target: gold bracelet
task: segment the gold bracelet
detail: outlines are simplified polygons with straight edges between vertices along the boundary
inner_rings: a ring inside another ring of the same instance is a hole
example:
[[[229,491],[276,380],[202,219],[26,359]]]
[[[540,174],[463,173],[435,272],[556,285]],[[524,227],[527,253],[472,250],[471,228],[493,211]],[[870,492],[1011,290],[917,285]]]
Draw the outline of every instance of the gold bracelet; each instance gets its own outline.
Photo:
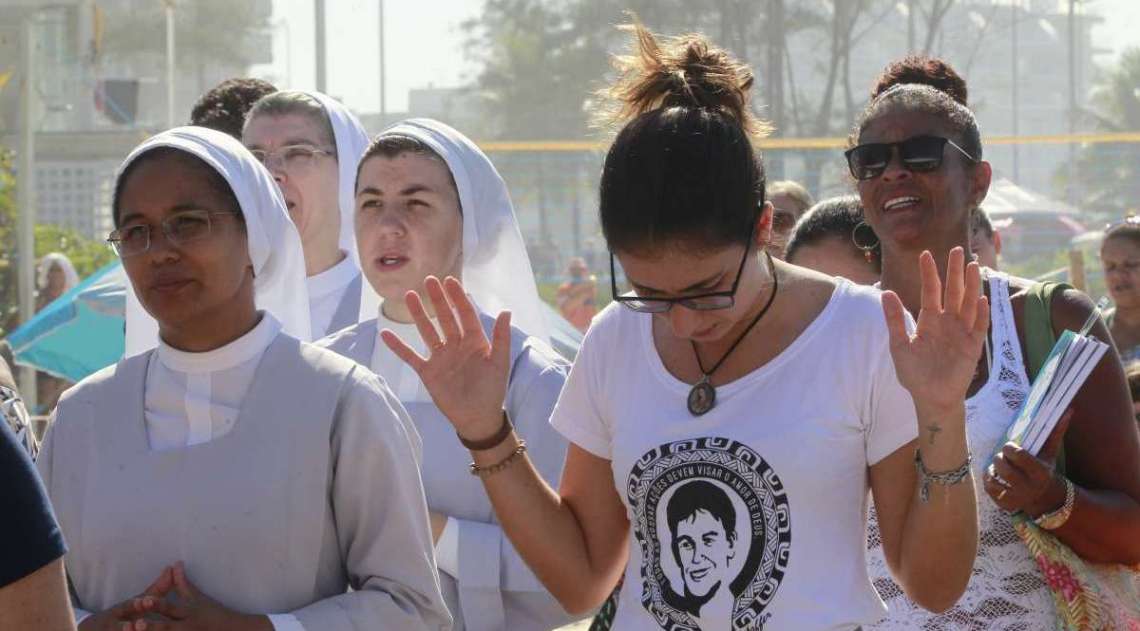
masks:
[[[512,453],[499,462],[489,465],[481,466],[473,462],[469,464],[469,470],[471,474],[479,477],[484,478],[507,469],[526,452],[526,444],[525,440],[520,440],[518,445]]]
[[[1076,497],[1076,490],[1075,486],[1068,478],[1061,477],[1066,489],[1066,495],[1063,504],[1055,510],[1041,515],[1033,520],[1036,525],[1045,530],[1055,530],[1063,526],[1069,519],[1074,509]]]

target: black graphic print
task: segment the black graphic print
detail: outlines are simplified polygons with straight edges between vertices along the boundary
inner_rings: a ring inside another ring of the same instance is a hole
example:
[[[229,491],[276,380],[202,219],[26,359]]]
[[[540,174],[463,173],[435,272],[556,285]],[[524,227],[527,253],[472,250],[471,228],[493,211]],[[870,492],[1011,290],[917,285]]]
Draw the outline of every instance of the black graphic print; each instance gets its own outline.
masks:
[[[668,443],[643,454],[631,471],[627,488],[628,500],[635,511],[634,533],[641,550],[642,604],[665,631],[760,631],[768,617],[764,610],[773,600],[787,568],[791,546],[790,509],[782,482],[768,464],[748,446],[728,438],[708,437]]]

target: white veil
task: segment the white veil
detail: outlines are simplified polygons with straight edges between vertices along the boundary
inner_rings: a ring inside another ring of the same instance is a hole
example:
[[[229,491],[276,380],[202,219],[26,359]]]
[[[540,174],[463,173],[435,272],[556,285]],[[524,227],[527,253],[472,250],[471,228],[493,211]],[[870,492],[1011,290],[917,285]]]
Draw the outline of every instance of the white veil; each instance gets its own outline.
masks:
[[[405,120],[384,130],[378,137],[401,136],[421,141],[444,159],[455,181],[463,215],[463,258],[462,283],[479,308],[493,316],[504,310],[512,311],[512,324],[532,336],[549,343],[549,329],[531,266],[506,185],[488,157],[469,138],[447,125],[431,119],[419,118]],[[361,321],[376,317],[381,299],[365,281],[362,285]]]
[[[304,91],[305,94],[318,101],[324,109],[333,129],[338,161],[338,199],[340,214],[340,226],[339,247],[354,260],[356,259],[356,241],[354,231],[355,186],[356,172],[359,161],[370,143],[370,139],[358,118],[345,105],[333,98],[317,91]]]
[[[41,290],[46,289],[49,283],[49,276],[52,266],[58,266],[65,276],[64,293],[79,284],[80,280],[76,269],[70,260],[65,254],[58,252],[52,252],[44,256],[41,260],[37,273],[37,288]]]
[[[122,164],[116,176],[116,193],[123,171],[142,154],[158,147],[170,147],[190,154],[202,160],[225,178],[238,202],[245,220],[250,258],[254,266],[257,308],[272,314],[282,325],[282,330],[291,336],[307,341],[311,338],[304,258],[299,235],[289,216],[282,196],[272,176],[239,141],[224,133],[200,127],[178,127],[154,136],[135,148]],[[132,287],[126,294],[126,356],[140,354],[158,345],[158,323],[144,310]]]

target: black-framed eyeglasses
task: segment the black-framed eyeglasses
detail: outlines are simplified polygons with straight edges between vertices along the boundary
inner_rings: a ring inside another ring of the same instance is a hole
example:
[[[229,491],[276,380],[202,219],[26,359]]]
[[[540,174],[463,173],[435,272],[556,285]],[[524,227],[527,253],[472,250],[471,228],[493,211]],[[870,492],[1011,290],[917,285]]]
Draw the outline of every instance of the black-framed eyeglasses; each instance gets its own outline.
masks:
[[[175,213],[163,219],[160,223],[161,230],[168,240],[175,245],[182,245],[209,237],[212,232],[213,224],[212,217],[218,216],[240,218],[236,213],[227,211],[214,211],[193,209]],[[124,226],[112,231],[107,239],[121,259],[147,252],[151,244],[151,225],[141,223]]]
[[[267,168],[273,168],[275,164],[280,164],[284,169],[289,170],[303,169],[311,166],[319,155],[333,156],[336,154],[331,150],[305,144],[295,144],[280,147],[275,150],[269,151],[258,149],[251,149],[250,153]]]
[[[726,309],[733,307],[735,303],[735,294],[738,288],[748,256],[752,249],[752,239],[751,236],[741,260],[735,279],[730,289],[726,291],[712,292],[676,298],[645,298],[637,296],[633,290],[621,295],[617,287],[615,257],[610,252],[611,282],[611,292],[615,301],[632,310],[644,313],[663,313],[669,311],[673,306],[678,304],[692,310],[703,311]]]
[[[903,167],[913,172],[929,172],[938,169],[942,163],[946,145],[950,145],[971,162],[978,163],[977,159],[951,140],[943,137],[930,135],[920,135],[895,143],[869,143],[856,146],[844,152],[852,176],[858,180],[869,180],[878,177],[885,171],[897,149]]]

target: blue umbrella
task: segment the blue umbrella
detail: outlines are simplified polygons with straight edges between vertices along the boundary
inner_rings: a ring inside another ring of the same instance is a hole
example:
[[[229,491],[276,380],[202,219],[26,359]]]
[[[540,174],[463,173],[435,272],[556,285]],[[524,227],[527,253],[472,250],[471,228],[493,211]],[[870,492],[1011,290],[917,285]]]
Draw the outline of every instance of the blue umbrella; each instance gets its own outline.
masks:
[[[12,348],[16,363],[34,368],[60,378],[78,381],[121,358],[124,351],[124,314],[126,277],[121,265],[117,260],[102,268],[48,305],[31,319],[12,332],[7,339]]]

